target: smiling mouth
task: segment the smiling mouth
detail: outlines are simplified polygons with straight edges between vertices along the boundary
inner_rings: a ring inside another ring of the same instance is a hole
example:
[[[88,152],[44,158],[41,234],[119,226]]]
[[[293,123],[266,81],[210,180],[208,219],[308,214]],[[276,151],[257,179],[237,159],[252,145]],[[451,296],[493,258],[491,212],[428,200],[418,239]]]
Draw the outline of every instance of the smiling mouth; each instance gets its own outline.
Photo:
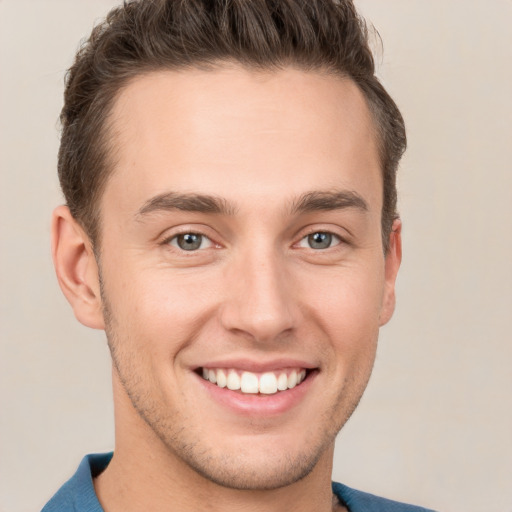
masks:
[[[303,382],[308,376],[309,370],[302,368],[298,368],[258,373],[233,369],[219,368],[203,368],[198,369],[197,373],[204,379],[221,388],[226,388],[233,391],[238,391],[244,394],[262,394],[269,395],[292,389]]]

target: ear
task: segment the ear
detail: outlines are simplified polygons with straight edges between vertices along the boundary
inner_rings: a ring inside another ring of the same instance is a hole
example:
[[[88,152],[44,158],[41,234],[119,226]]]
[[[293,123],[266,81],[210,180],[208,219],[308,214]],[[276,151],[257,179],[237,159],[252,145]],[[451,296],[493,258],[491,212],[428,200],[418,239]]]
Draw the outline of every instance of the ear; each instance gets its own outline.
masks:
[[[77,319],[86,326],[97,329],[104,329],[104,324],[97,262],[89,238],[71,214],[67,206],[59,206],[53,211],[51,228],[52,238],[52,255],[58,281],[61,289],[71,306]]]
[[[396,219],[393,223],[391,232],[389,236],[389,246],[385,258],[385,280],[383,300],[380,316],[380,326],[386,324],[391,318],[394,312],[396,299],[395,294],[395,284],[402,257],[402,245],[401,236],[402,224],[400,219]]]

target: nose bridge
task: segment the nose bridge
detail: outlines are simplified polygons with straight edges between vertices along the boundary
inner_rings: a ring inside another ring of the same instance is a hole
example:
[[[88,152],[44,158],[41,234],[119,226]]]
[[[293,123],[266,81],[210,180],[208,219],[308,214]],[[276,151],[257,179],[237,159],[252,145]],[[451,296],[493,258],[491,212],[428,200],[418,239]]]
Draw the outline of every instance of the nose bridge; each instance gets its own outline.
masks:
[[[232,331],[242,332],[258,341],[270,341],[289,331],[295,327],[297,317],[295,310],[294,300],[287,274],[285,256],[281,254],[272,247],[263,248],[260,244],[259,250],[254,249],[241,252],[230,267],[227,277],[232,286],[228,286],[227,299],[224,305],[222,319],[225,327]]]

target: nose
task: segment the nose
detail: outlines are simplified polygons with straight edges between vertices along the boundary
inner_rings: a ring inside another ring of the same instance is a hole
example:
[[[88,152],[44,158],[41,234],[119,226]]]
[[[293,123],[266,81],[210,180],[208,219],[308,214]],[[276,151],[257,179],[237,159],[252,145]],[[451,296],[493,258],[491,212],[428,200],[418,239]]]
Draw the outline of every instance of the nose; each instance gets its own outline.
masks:
[[[297,296],[293,292],[293,281],[287,273],[285,261],[269,251],[265,254],[256,254],[240,256],[239,261],[232,262],[225,276],[226,299],[223,304],[221,315],[221,321],[225,329],[260,343],[275,341],[287,335],[296,328],[299,316],[296,300]]]

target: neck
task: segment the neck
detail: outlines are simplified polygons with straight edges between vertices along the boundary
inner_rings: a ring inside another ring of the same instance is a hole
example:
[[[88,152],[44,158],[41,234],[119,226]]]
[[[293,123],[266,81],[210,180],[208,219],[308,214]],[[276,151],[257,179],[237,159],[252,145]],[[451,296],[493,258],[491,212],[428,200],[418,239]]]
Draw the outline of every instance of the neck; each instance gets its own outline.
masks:
[[[198,474],[185,463],[168,452],[162,445],[158,451],[138,443],[127,451],[117,441],[113,459],[107,468],[95,481],[95,488],[100,502],[106,512],[133,512],[143,510],[151,510],[155,512],[195,512],[199,510],[214,512],[256,511],[279,512],[287,509],[302,512],[320,511],[327,512],[333,510],[331,484],[332,448],[326,450],[312,471],[304,478],[285,487],[268,490],[243,490],[233,489],[218,485]]]

